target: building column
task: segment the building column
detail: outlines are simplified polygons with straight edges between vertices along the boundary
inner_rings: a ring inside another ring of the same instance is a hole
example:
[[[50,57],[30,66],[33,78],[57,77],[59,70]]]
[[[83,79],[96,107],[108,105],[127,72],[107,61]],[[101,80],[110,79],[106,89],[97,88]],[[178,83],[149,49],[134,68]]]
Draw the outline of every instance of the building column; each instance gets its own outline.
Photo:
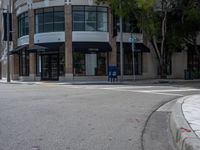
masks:
[[[33,48],[34,44],[34,38],[35,30],[34,32],[35,26],[34,15],[34,11],[33,9],[29,9],[28,13],[29,19],[29,48]],[[29,79],[34,81],[36,76],[36,54],[34,53],[30,53],[29,56]]]
[[[111,8],[109,8],[109,42],[112,48],[112,52],[109,53],[109,65],[115,65],[116,67],[117,63],[117,48],[116,37],[113,37],[113,29],[114,25],[113,18],[113,14]]]
[[[11,71],[11,79],[14,80],[19,80],[19,55],[17,54],[12,55],[10,57]]]
[[[73,78],[73,61],[72,44],[72,8],[71,4],[65,4],[65,79],[68,80],[72,80]]]

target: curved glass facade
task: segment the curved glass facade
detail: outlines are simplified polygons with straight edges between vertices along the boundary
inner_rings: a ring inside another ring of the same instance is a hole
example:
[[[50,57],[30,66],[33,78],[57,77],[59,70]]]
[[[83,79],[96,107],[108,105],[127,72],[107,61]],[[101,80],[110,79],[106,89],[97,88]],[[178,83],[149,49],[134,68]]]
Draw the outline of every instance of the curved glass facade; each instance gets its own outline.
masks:
[[[48,8],[44,8],[35,10],[35,31],[36,33],[53,32],[63,31],[65,30],[64,27],[64,7],[52,7]]]
[[[18,16],[18,37],[21,37],[29,34],[29,29],[28,16],[28,12],[25,12],[21,14]]]
[[[89,6],[73,6],[73,31],[93,31],[108,32],[108,11],[107,7],[103,7]]]

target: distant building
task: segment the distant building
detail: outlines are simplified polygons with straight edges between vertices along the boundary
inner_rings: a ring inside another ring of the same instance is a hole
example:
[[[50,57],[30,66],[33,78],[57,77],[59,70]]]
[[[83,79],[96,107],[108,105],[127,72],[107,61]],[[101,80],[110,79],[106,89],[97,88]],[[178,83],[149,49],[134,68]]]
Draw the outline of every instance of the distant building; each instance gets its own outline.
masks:
[[[3,0],[1,0],[0,3],[0,79],[2,78],[6,78],[6,74],[7,70],[6,72],[7,62],[7,58],[6,53],[7,55],[7,45],[6,41],[3,40],[4,33],[3,20],[3,13],[6,11],[2,9],[5,8],[3,9],[7,8],[7,5],[9,1]]]

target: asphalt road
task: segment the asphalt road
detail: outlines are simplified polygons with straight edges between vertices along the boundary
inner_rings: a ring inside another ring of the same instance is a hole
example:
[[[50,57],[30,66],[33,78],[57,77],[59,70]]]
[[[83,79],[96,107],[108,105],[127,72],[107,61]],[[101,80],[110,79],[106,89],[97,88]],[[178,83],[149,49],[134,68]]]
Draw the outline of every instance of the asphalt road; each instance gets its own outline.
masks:
[[[42,83],[33,85],[21,84],[0,84],[0,150],[141,150],[141,134],[144,128],[146,120],[151,113],[162,104],[169,101],[185,95],[199,93],[200,91],[197,86],[189,85],[136,85],[60,85],[53,83]]]

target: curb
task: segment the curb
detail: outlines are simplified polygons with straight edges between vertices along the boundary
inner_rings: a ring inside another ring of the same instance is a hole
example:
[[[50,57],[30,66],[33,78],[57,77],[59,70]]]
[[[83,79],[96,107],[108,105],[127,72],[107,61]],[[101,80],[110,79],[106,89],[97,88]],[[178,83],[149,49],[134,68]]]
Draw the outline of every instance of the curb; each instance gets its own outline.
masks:
[[[114,82],[110,82],[106,80],[98,81],[92,81],[86,80],[80,81],[76,80],[78,81],[61,81],[51,82],[54,83],[55,83],[59,85],[62,84],[60,85],[64,84],[63,85],[67,84],[71,85],[76,84],[94,84],[104,84],[125,85],[130,85],[147,84],[156,84],[154,85],[161,84],[168,84],[185,83],[199,83],[200,81],[200,80],[185,80],[163,79],[159,79],[145,80],[147,79],[141,80],[134,80],[136,81],[130,80],[125,80],[125,79],[122,81]],[[7,83],[6,80],[1,80],[0,78],[0,83],[3,84],[32,84],[40,84],[44,82],[42,81],[17,81],[19,80],[15,81],[11,80],[11,82]]]
[[[193,131],[186,120],[183,114],[182,109],[182,105],[186,99],[190,97],[191,96],[186,96],[188,97],[185,97],[178,99],[176,103],[173,107],[172,112],[170,118],[170,126],[171,130],[174,140],[176,146],[178,150],[200,150],[200,139]]]

